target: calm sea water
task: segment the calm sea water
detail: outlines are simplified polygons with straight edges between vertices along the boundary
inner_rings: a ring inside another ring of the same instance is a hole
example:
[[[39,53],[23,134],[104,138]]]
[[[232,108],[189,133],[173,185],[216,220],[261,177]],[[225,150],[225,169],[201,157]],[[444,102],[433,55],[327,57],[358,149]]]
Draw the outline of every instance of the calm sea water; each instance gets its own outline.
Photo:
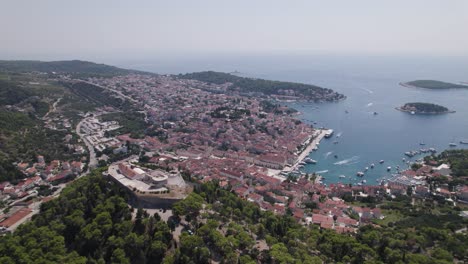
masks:
[[[433,79],[457,83],[463,81],[468,81],[468,58],[414,57],[382,57],[290,55],[272,55],[268,56],[224,56],[208,57],[170,58],[136,62],[121,62],[121,66],[162,73],[174,73],[210,70],[230,72],[236,70],[245,76],[308,83],[330,88],[346,95],[348,99],[335,103],[291,103],[290,105],[303,113],[299,118],[318,127],[334,128],[335,133],[333,138],[323,140],[318,151],[310,153],[310,157],[318,161],[316,165],[307,165],[303,170],[307,172],[318,172],[324,176],[326,183],[340,182],[349,183],[356,183],[364,178],[370,184],[376,184],[377,180],[390,175],[386,169],[390,165],[394,173],[396,167],[406,168],[404,152],[424,148],[436,148],[439,152],[449,148],[449,143],[468,139],[468,90],[435,90],[413,89],[402,87],[397,83],[419,79]],[[407,102],[427,102],[441,104],[457,112],[452,114],[429,116],[411,115],[393,109]],[[362,179],[356,176],[357,171],[363,171],[365,167],[369,169]],[[375,169],[370,169],[371,163],[375,163]],[[422,154],[411,159],[422,158]],[[379,160],[385,160],[384,164],[379,164]],[[468,146],[457,144],[459,148]]]

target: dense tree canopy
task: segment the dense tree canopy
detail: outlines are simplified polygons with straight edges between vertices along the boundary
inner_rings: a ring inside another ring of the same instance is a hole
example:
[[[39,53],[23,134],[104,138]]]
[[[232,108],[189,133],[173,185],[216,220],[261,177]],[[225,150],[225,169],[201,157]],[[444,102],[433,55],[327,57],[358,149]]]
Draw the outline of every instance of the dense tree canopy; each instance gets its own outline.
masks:
[[[139,209],[133,213],[118,188],[101,176],[101,171],[97,170],[90,175],[77,180],[63,191],[60,197],[42,205],[40,213],[30,222],[21,226],[15,233],[0,238],[0,263],[195,263],[209,263],[214,260],[220,263],[366,263],[452,263],[452,259],[467,260],[468,240],[466,233],[454,232],[467,225],[466,221],[449,208],[435,208],[434,213],[430,210],[407,205],[400,212],[404,216],[394,222],[378,226],[367,225],[360,228],[357,234],[339,234],[332,230],[322,230],[314,226],[303,226],[290,216],[280,216],[268,211],[263,211],[256,205],[240,198],[228,190],[221,189],[215,181],[195,187],[195,192],[173,206],[174,215],[165,223],[157,214],[150,216],[143,210]],[[393,203],[407,203],[404,199]],[[423,209],[426,214],[417,211]]]

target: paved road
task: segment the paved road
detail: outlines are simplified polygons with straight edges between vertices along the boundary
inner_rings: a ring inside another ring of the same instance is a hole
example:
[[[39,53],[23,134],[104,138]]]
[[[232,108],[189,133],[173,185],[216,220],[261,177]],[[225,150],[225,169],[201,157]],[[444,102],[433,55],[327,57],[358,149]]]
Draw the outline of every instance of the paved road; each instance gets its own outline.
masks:
[[[128,96],[117,90],[107,87],[99,85],[94,83],[79,79],[74,79],[74,81],[77,81],[82,82],[96,86],[113,92],[124,98],[129,100],[133,102],[134,103],[138,103],[140,102]]]
[[[77,124],[76,128],[76,132],[80,137],[87,147],[88,148],[89,156],[88,171],[84,174],[88,173],[91,169],[96,168],[98,163],[96,158],[96,154],[94,150],[94,148],[90,142],[85,138],[85,134],[80,133],[82,124],[83,123],[85,119],[83,119]]]

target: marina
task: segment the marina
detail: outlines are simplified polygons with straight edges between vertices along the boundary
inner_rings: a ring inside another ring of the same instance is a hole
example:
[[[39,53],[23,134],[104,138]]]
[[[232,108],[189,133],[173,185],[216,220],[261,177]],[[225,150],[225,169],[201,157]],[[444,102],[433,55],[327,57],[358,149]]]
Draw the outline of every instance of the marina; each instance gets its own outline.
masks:
[[[449,143],[457,143],[456,148],[468,148],[468,144],[464,144],[459,141],[468,142],[468,122],[466,122],[468,89],[427,90],[404,87],[398,84],[421,78],[430,78],[455,83],[468,81],[466,75],[468,64],[466,59],[442,58],[435,63],[431,58],[397,57],[378,58],[355,56],[344,59],[339,56],[334,57],[306,56],[297,57],[288,55],[282,58],[276,57],[273,61],[265,57],[239,58],[235,56],[228,56],[223,59],[211,58],[209,66],[202,59],[187,63],[182,67],[171,69],[166,68],[159,63],[142,64],[141,69],[169,73],[190,72],[199,71],[200,67],[215,68],[229,72],[237,68],[246,77],[259,78],[291,82],[301,82],[332,89],[347,96],[345,100],[333,103],[319,102],[281,102],[299,111],[298,119],[317,128],[323,127],[333,129],[334,134],[326,140],[322,140],[306,156],[318,162],[304,165],[300,172],[305,173],[319,172],[326,177],[322,181],[327,184],[339,182],[357,184],[362,179],[356,176],[357,172],[369,167],[364,177],[368,184],[376,184],[396,171],[386,172],[387,167],[400,165],[400,170],[404,170],[414,162],[432,153],[423,153],[410,157],[403,154],[407,151],[434,148],[439,153],[450,148]],[[406,102],[420,102],[420,101],[449,106],[457,112],[450,115],[410,115],[394,109]],[[275,60],[282,63],[270,63]]]
[[[349,95],[348,99],[338,103],[307,104],[302,102],[301,107],[294,103],[287,104],[303,113],[300,117],[309,120],[314,120],[310,124],[317,127],[327,127],[333,129],[324,138],[313,150],[309,157],[317,162],[313,164],[308,163],[299,170],[304,173],[314,173],[321,172],[325,177],[322,181],[327,184],[339,182],[354,184],[378,184],[410,167],[414,162],[420,162],[424,156],[440,153],[447,149],[468,148],[468,123],[463,121],[463,113],[468,112],[468,104],[463,103],[462,96],[468,97],[468,91],[455,90],[445,91],[415,91],[398,85],[398,81],[382,80],[368,83],[366,78],[365,84],[356,81],[356,90],[349,86],[342,90]],[[426,101],[432,101],[451,106],[458,111],[451,115],[440,116],[420,115],[405,115],[399,111],[394,111],[393,105],[400,105],[404,95],[404,101],[419,101],[421,96]],[[367,85],[373,93],[364,94],[360,85]],[[387,89],[395,90],[395,95],[388,102]],[[348,82],[340,81],[331,87],[348,86]],[[366,178],[366,182],[361,181]]]

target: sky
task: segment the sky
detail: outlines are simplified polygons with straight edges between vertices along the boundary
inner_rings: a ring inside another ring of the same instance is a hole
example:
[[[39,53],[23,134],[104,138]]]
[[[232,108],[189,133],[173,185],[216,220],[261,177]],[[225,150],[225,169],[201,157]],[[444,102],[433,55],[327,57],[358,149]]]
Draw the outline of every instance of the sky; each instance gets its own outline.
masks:
[[[468,0],[328,0],[324,1],[308,0],[230,0],[165,1],[153,0],[122,1],[118,0],[86,0],[74,1],[52,0],[0,0],[0,59],[46,59],[109,57],[131,58],[158,55],[175,56],[183,54],[235,54],[282,53],[383,54],[418,54],[462,56],[468,55]]]

